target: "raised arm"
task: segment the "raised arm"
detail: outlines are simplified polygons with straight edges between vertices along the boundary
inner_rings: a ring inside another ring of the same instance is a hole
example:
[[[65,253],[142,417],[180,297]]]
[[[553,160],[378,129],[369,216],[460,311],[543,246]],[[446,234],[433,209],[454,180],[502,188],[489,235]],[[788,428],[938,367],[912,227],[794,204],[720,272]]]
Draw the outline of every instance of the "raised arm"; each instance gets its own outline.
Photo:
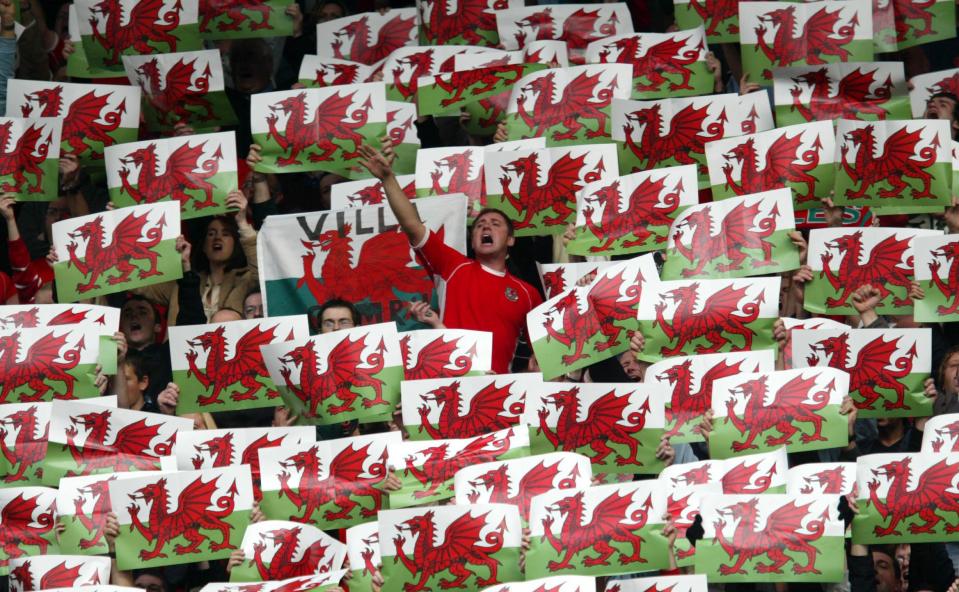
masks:
[[[400,226],[409,238],[412,245],[420,245],[428,231],[420,219],[416,209],[399,184],[393,171],[387,159],[377,150],[365,145],[358,148],[362,157],[359,162],[381,181],[390,207]]]

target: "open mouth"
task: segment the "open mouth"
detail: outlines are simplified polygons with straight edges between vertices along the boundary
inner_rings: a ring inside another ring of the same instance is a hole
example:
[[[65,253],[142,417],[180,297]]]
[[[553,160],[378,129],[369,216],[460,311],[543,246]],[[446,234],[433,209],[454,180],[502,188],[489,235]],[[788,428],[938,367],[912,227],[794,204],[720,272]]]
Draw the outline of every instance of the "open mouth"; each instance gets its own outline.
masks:
[[[493,238],[491,234],[489,233],[482,233],[481,236],[481,241],[480,241],[482,245],[492,245],[493,243]]]
[[[139,331],[143,328],[141,324],[135,321],[130,323],[130,328],[131,332],[134,332]]]
[[[215,252],[221,252],[223,249],[223,243],[219,241],[214,241],[212,244],[212,250]]]

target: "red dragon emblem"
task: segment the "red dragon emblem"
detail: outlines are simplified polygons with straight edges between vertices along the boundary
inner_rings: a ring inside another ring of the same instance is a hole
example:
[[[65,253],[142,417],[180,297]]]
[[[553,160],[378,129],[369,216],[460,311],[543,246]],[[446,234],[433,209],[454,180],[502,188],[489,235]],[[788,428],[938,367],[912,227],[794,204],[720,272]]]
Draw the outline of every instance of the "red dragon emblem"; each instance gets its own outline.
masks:
[[[318,151],[309,154],[308,160],[313,163],[329,161],[338,149],[343,159],[354,159],[358,153],[355,149],[365,140],[356,130],[366,125],[373,98],[368,98],[359,108],[349,112],[355,92],[342,94],[335,92],[323,100],[316,109],[312,119],[307,122],[306,92],[300,92],[287,97],[269,106],[270,111],[266,119],[268,127],[267,139],[271,139],[288,155],[277,157],[276,164],[281,167],[303,164],[297,157],[302,152],[315,147]],[[285,127],[282,131],[277,128],[278,117],[277,112],[282,112],[286,117]],[[354,151],[348,151],[340,144],[334,143],[333,139],[351,142],[354,146]]]
[[[802,74],[792,79],[796,85],[790,91],[793,100],[791,108],[798,112],[806,121],[813,121],[843,119],[861,119],[868,114],[874,115],[879,119],[886,119],[889,112],[878,104],[891,99],[893,85],[891,74],[876,90],[871,90],[876,80],[876,71],[867,72],[858,67],[838,80],[838,90],[834,95],[830,90],[832,80],[826,67]],[[800,85],[811,87],[812,91],[808,106],[801,104],[800,99],[803,91]]]
[[[89,484],[85,487],[78,489],[78,497],[74,499],[75,513],[75,519],[91,534],[90,538],[79,540],[78,545],[80,549],[92,549],[101,544],[105,545],[104,532],[107,515],[112,509],[108,492],[110,482],[115,477],[109,477]],[[88,514],[83,510],[88,502],[87,496],[91,496],[92,502],[92,511]]]
[[[948,459],[943,458],[922,473],[913,489],[909,490],[909,484],[912,479],[911,458],[905,457],[872,470],[874,477],[868,484],[870,501],[886,524],[884,527],[876,526],[873,533],[878,536],[901,535],[896,527],[902,522],[915,517],[923,522],[911,524],[908,529],[911,534],[931,533],[943,519],[938,512],[951,513],[959,512],[959,499],[952,493],[957,471],[956,465],[948,463]],[[877,495],[880,483],[878,477],[889,481],[889,487],[883,501]],[[959,532],[959,524],[950,524],[946,521],[945,532],[951,534]]]
[[[265,581],[280,580],[330,571],[334,558],[326,555],[331,544],[321,538],[304,549],[299,559],[293,560],[300,545],[301,527],[275,529],[260,533],[261,540],[253,544],[254,554],[253,561],[261,578]],[[270,540],[276,549],[268,567],[263,560],[263,552],[267,549],[266,540]]]
[[[722,34],[719,29],[720,24],[724,21],[731,18],[738,17],[738,0],[701,0],[689,0],[689,5],[699,16],[704,22],[706,35],[712,37],[717,36]],[[739,33],[738,25],[731,23],[726,26],[728,34],[735,35]]]
[[[694,350],[696,354],[715,353],[725,346],[732,344],[729,335],[740,335],[744,341],[743,347],[734,347],[735,351],[750,350],[756,332],[747,326],[759,318],[761,305],[765,300],[765,291],[761,291],[755,299],[740,305],[740,301],[746,296],[747,288],[736,288],[731,285],[726,286],[707,298],[697,313],[696,309],[699,299],[699,282],[694,282],[660,294],[661,301],[655,306],[656,316],[653,326],[660,326],[670,343],[675,342],[675,346],[664,345],[661,349],[661,355],[666,357],[681,355],[685,347],[698,339],[706,338],[710,345],[697,345]],[[670,322],[664,317],[667,298],[677,304]]]
[[[711,469],[713,461],[703,461],[696,463],[692,463],[693,468],[684,470],[675,476],[670,478],[670,480],[674,486],[682,485],[689,486],[702,485],[707,484],[713,481],[710,476]],[[684,467],[689,465],[683,465]]]
[[[485,183],[482,162],[476,169],[475,176],[470,176],[470,171],[474,168],[472,151],[468,150],[461,152],[453,153],[434,162],[434,170],[430,173],[432,182],[432,192],[438,195],[450,193],[464,193],[469,197],[471,202],[482,197],[485,192]],[[449,173],[449,184],[445,188],[441,186],[440,180],[444,175],[444,167]]]
[[[89,311],[73,308],[69,308],[45,321],[41,326],[51,326],[72,325],[84,323],[94,323],[102,326],[106,326],[106,319],[103,313],[96,320],[87,316]],[[30,308],[15,312],[5,317],[0,317],[0,325],[8,325],[15,328],[34,328],[41,327],[39,307],[35,306]]]
[[[49,135],[45,142],[41,142],[43,126],[35,124],[30,125],[19,138],[11,151],[6,151],[10,141],[11,130],[13,122],[10,120],[0,123],[0,177],[13,175],[13,183],[5,182],[0,188],[4,192],[15,192],[22,191],[27,182],[25,173],[29,173],[34,176],[35,182],[26,191],[32,194],[42,192],[43,172],[39,165],[44,162],[48,154],[51,141]]]
[[[84,586],[100,584],[98,572],[94,573],[92,580],[84,583],[77,582],[81,577],[82,562],[72,567],[67,567],[67,561],[63,561],[46,571],[39,579],[33,574],[31,561],[27,560],[10,571],[10,579],[17,581],[22,592],[29,592],[37,590],[44,590],[54,588],[72,588],[78,586]]]
[[[783,568],[788,562],[793,561],[792,570],[794,574],[821,573],[815,566],[818,551],[812,544],[824,535],[827,515],[812,519],[807,516],[812,503],[802,504],[791,502],[773,511],[766,519],[764,528],[758,529],[758,498],[753,498],[717,510],[721,517],[715,522],[716,541],[731,559],[735,558],[733,565],[719,565],[721,575],[743,574],[747,572],[742,568],[747,561],[764,556],[770,558],[770,563],[757,563],[755,568],[758,573],[783,573]],[[723,516],[739,520],[731,539],[727,539],[723,532],[726,523]],[[785,554],[785,549],[806,558],[806,565],[800,565],[797,560]]]
[[[432,45],[445,45],[460,35],[465,43],[471,45],[487,45],[488,41],[477,31],[496,31],[497,27],[494,11],[486,9],[490,0],[460,0],[456,2],[449,0],[428,0],[419,5],[421,20],[421,35]],[[495,0],[494,9],[501,5],[505,8],[509,3],[505,0]],[[428,6],[432,7],[427,17]]]
[[[682,89],[694,90],[689,81],[693,73],[688,67],[697,62],[703,50],[701,46],[685,49],[690,38],[682,39],[670,38],[650,46],[641,53],[641,37],[635,35],[620,38],[604,45],[599,55],[599,63],[624,63],[633,65],[633,79],[637,80],[635,86],[636,92],[659,92],[667,90],[662,88],[665,83],[670,82],[668,90],[673,91]],[[669,81],[663,74],[672,74],[682,76],[682,81],[678,83]],[[637,81],[643,77],[648,78],[648,85]],[[612,50],[619,52],[616,56],[611,58]]]
[[[570,153],[564,154],[551,165],[546,173],[546,182],[540,183],[541,169],[538,161],[539,153],[535,153],[522,157],[500,167],[504,174],[500,179],[503,197],[521,214],[525,212],[524,218],[515,224],[515,228],[526,228],[536,226],[532,222],[533,216],[552,210],[557,216],[545,216],[542,221],[544,226],[564,225],[571,214],[575,214],[574,206],[577,192],[587,183],[598,180],[605,168],[602,158],[593,170],[580,177],[585,164],[586,153],[575,157]],[[509,187],[511,173],[516,174],[519,182],[518,196]]]
[[[574,487],[579,475],[578,465],[574,467],[570,474],[554,486],[555,479],[560,476],[560,460],[549,466],[546,461],[541,461],[526,472],[517,483],[515,496],[510,494],[512,486],[508,465],[503,464],[480,475],[469,481],[469,485],[474,489],[468,496],[470,503],[475,504],[480,496],[479,492],[481,488],[487,490],[488,503],[504,503],[518,506],[520,514],[524,519],[529,516],[530,504],[533,497],[555,489],[568,489]]]
[[[929,262],[932,283],[936,286],[946,299],[946,304],[937,307],[937,312],[942,315],[955,314],[959,308],[959,242],[949,242],[932,251],[931,255],[935,258]],[[937,259],[941,257],[945,260],[947,267],[945,282],[938,274],[943,264]],[[951,298],[952,304],[948,303]]]
[[[397,59],[391,73],[392,79],[388,81],[401,96],[404,100],[412,101],[418,89],[418,80],[434,73],[435,69],[434,49],[424,49],[426,50],[409,54]]]
[[[729,121],[724,107],[716,121],[703,126],[709,114],[708,106],[696,107],[691,103],[676,112],[665,127],[660,104],[655,102],[652,106],[625,114],[626,122],[623,126],[626,146],[640,162],[633,170],[646,170],[660,166],[660,163],[673,159],[679,164],[696,164],[700,173],[706,172],[704,151],[705,144],[722,138],[725,133],[725,124]],[[638,145],[632,136],[633,121],[643,128]]]
[[[377,182],[369,185],[358,190],[354,193],[346,196],[351,204],[362,206],[385,204],[386,197],[381,183]],[[404,194],[411,199],[416,198],[415,189],[415,183],[412,181],[403,187]]]
[[[146,260],[150,268],[138,270],[138,278],[143,279],[163,274],[157,267],[158,255],[153,249],[161,242],[166,221],[164,215],[153,227],[147,227],[148,213],[139,214],[131,213],[124,217],[115,227],[108,243],[106,239],[102,216],[97,216],[69,233],[69,238],[86,241],[86,245],[82,257],[77,255],[78,243],[71,241],[67,246],[69,257],[68,265],[76,268],[84,277],[89,276],[88,282],[76,285],[76,290],[81,294],[101,287],[98,282],[108,271],[117,270],[119,274],[105,279],[110,286],[127,282],[130,276],[138,268],[132,262],[136,260]]]
[[[523,411],[524,405],[522,401],[513,403],[507,406],[506,402],[511,394],[512,382],[501,386],[492,381],[476,393],[468,403],[463,402],[460,382],[456,381],[441,387],[419,397],[425,403],[418,408],[420,419],[420,432],[426,431],[432,439],[444,439],[473,437],[511,427],[519,422],[519,416]],[[430,410],[429,401],[440,408],[440,415],[436,428],[429,423]]]
[[[730,364],[723,360],[708,369],[700,379],[698,390],[694,392],[692,387],[694,379],[691,360],[687,359],[681,363],[671,366],[656,378],[661,381],[668,381],[672,388],[670,403],[666,410],[667,425],[673,425],[664,434],[667,438],[681,433],[684,427],[697,421],[711,408],[713,383],[718,379],[736,375],[742,371],[743,360]]]
[[[926,89],[927,93],[931,95],[939,93],[949,93],[959,95],[959,73],[955,73],[936,82],[930,87]]]
[[[333,64],[322,64],[315,72],[314,84],[320,87],[346,85],[362,82],[360,72],[360,65],[353,63],[337,63]],[[332,76],[328,80],[327,76]]]
[[[951,452],[959,452],[959,421],[955,421],[940,428],[936,429],[936,439],[931,442],[931,447],[934,452],[941,452],[945,443],[941,436],[949,437],[953,443],[951,448]]]
[[[419,574],[419,579],[414,583],[407,583],[404,587],[405,592],[418,592],[426,588],[429,581],[434,575],[450,570],[455,579],[441,582],[440,586],[445,589],[462,588],[469,577],[475,577],[477,586],[484,587],[498,583],[497,573],[500,562],[492,556],[503,548],[503,535],[506,530],[505,519],[500,525],[483,536],[482,532],[487,526],[488,512],[475,517],[468,511],[448,525],[443,537],[438,532],[434,521],[435,513],[431,510],[396,525],[399,534],[393,540],[396,551],[394,561],[399,562],[413,575]],[[489,569],[489,578],[479,578],[475,571],[469,569],[470,565]],[[404,548],[407,540],[413,542],[412,553],[408,556]],[[437,544],[438,539],[444,542]]]
[[[173,125],[178,122],[198,117],[200,122],[212,121],[217,118],[213,104],[204,96],[209,92],[212,75],[211,66],[207,64],[202,74],[194,79],[196,72],[196,59],[181,58],[170,69],[164,77],[159,68],[157,59],[148,60],[136,69],[138,80],[148,102],[156,112],[161,124]]]
[[[600,84],[600,74],[579,73],[563,90],[558,101],[553,98],[557,96],[555,73],[551,71],[534,79],[521,89],[522,93],[517,100],[517,116],[532,130],[532,135],[537,137],[544,136],[549,129],[555,126],[562,126],[566,131],[554,130],[552,136],[553,141],[574,140],[578,132],[584,129],[583,120],[593,120],[596,124],[596,130],[585,128],[585,138],[590,139],[606,136],[608,114],[602,110],[609,107],[616,88],[616,82],[614,78],[607,87],[596,89]],[[526,108],[527,94],[536,95],[530,110]]]
[[[407,335],[400,339],[400,344],[403,358],[405,362],[405,380],[416,380],[446,377],[457,377],[465,375],[471,371],[473,362],[477,355],[477,347],[476,343],[462,355],[455,356],[461,337],[447,342],[442,335],[423,346],[417,353],[414,359],[409,347],[411,337]]]
[[[911,132],[904,126],[889,136],[883,145],[881,154],[875,156],[877,147],[872,124],[853,130],[844,136],[845,141],[840,148],[842,167],[853,183],[860,183],[857,191],[850,187],[845,194],[849,199],[864,198],[869,187],[884,182],[889,183],[890,189],[877,191],[880,198],[899,198],[909,187],[906,178],[919,180],[922,184],[922,190],[912,188],[911,195],[915,198],[936,198],[931,192],[932,175],[925,170],[936,163],[936,149],[939,145],[937,135],[930,145],[917,150],[924,127]],[[851,143],[857,150],[854,162],[846,161]]]
[[[932,28],[933,14],[929,9],[936,4],[936,0],[893,0],[889,3],[894,6],[896,37],[898,43],[905,42],[912,27],[914,37],[919,38],[937,34]],[[922,29],[908,23],[912,21],[920,21],[924,24]]]
[[[26,556],[25,548],[30,547],[38,547],[40,555],[46,554],[50,545],[46,537],[51,536],[55,522],[53,507],[43,508],[39,505],[42,493],[28,499],[25,493],[20,493],[5,505],[0,512],[0,521],[4,526],[5,536],[0,539],[3,553],[10,559]]]
[[[92,29],[92,38],[109,54],[103,62],[108,65],[117,65],[121,63],[121,55],[132,49],[137,54],[150,54],[156,51],[149,43],[165,44],[170,52],[176,52],[179,39],[173,32],[180,24],[180,12],[184,9],[183,4],[179,1],[161,17],[164,4],[164,0],[137,0],[127,14],[126,22],[123,22],[124,8],[121,0],[103,0],[92,7],[89,22]],[[102,31],[100,19],[97,14],[101,15],[104,19]]]
[[[641,181],[627,198],[620,191],[620,181],[617,180],[595,192],[590,196],[582,196],[586,203],[583,211],[587,230],[604,243],[590,247],[590,252],[602,252],[611,247],[616,240],[623,239],[622,248],[642,247],[653,234],[649,227],[660,226],[669,227],[672,223],[671,215],[675,213],[680,203],[680,195],[684,188],[680,179],[672,191],[664,194],[666,176],[658,179],[646,178]],[[593,219],[593,203],[602,209],[601,221],[598,225]],[[665,236],[655,236],[655,243],[661,243],[667,240]],[[634,238],[626,239],[631,234]]]
[[[110,419],[114,410],[107,409],[102,411],[88,413],[70,417],[71,424],[66,429],[66,446],[78,467],[76,471],[68,472],[67,476],[84,475],[124,466],[128,470],[155,470],[158,466],[158,457],[171,454],[175,436],[175,432],[168,440],[151,446],[151,442],[160,434],[161,423],[150,425],[145,417],[118,430],[109,441],[112,430]],[[87,433],[82,447],[77,445],[76,440],[80,427]]]
[[[748,460],[744,460],[733,467],[725,471],[721,479],[721,483],[724,494],[746,494],[763,493],[769,489],[772,484],[772,479],[777,473],[777,466],[774,462],[767,471],[761,471],[763,459],[750,464]]]
[[[455,472],[465,467],[497,460],[511,450],[512,431],[505,437],[498,437],[497,433],[486,434],[472,439],[461,449],[451,451],[449,441],[420,450],[418,454],[424,459],[421,467],[416,466],[417,457],[409,454],[405,460],[404,474],[411,476],[422,484],[422,488],[413,492],[414,499],[423,499],[440,493],[440,488],[446,485],[447,490],[452,491]]]
[[[803,133],[799,132],[791,137],[785,132],[767,148],[764,166],[759,168],[759,159],[754,138],[749,138],[722,156],[728,161],[721,166],[725,177],[725,185],[737,195],[743,195],[783,187],[785,183],[805,184],[807,189],[806,193],[800,193],[797,188],[793,188],[795,201],[799,203],[815,200],[815,190],[818,179],[809,172],[818,167],[823,146],[818,134],[811,148],[800,154]],[[733,177],[734,161],[741,169],[738,183]],[[802,164],[794,163],[798,159]]]
[[[335,58],[359,62],[368,65],[373,65],[385,58],[395,50],[407,44],[410,39],[411,32],[416,25],[415,17],[405,18],[401,15],[396,15],[383,24],[378,31],[376,39],[372,38],[369,22],[370,15],[364,15],[352,21],[334,33],[335,38],[331,45]],[[349,42],[349,47],[345,55],[343,51],[344,41]]]
[[[552,14],[552,7],[546,7],[542,10],[531,14],[515,23],[521,29],[515,33],[515,40],[520,48],[525,47],[527,41],[550,40],[564,41],[571,53],[571,61],[583,63],[582,53],[592,41],[617,34],[618,17],[614,11],[608,20],[597,27],[600,17],[600,10],[578,9],[564,19],[560,31],[556,31],[556,20]],[[524,28],[532,29],[534,34],[533,39],[528,39]]]
[[[32,479],[27,474],[32,469],[34,479],[42,479],[42,467],[38,466],[46,455],[49,432],[49,423],[41,430],[38,422],[36,406],[31,406],[0,418],[0,451],[10,467],[10,471],[4,478],[4,482],[9,483]],[[8,435],[7,425],[16,433],[12,447],[7,447],[6,440]]]
[[[858,15],[854,15],[847,25],[836,27],[839,23],[841,9],[830,10],[826,7],[820,9],[810,17],[798,32],[794,6],[787,6],[758,16],[759,24],[755,29],[757,40],[756,50],[762,52],[774,67],[786,67],[799,62],[809,64],[823,64],[823,56],[833,56],[836,61],[844,62],[849,61],[850,53],[844,46],[852,42],[855,36],[855,29],[859,24]],[[777,29],[770,46],[765,36],[767,32],[767,24]],[[772,79],[772,72],[766,68],[763,72],[763,78]]]
[[[844,490],[845,480],[842,466],[838,466],[833,468],[817,472],[803,478],[804,484],[800,488],[800,493],[805,494],[842,494]]]
[[[199,161],[204,151],[205,142],[193,147],[187,142],[174,150],[170,155],[162,172],[157,159],[155,142],[125,155],[119,160],[123,165],[131,165],[139,167],[139,173],[134,185],[129,182],[130,169],[124,166],[119,171],[122,184],[122,192],[130,196],[137,204],[154,203],[165,198],[178,201],[182,207],[193,198],[186,191],[202,191],[206,200],[194,202],[193,209],[197,210],[216,205],[213,199],[214,185],[207,181],[219,172],[219,163],[223,158],[222,150],[219,146],[212,156],[201,164]]]
[[[910,239],[897,239],[895,235],[891,235],[881,241],[872,248],[867,259],[863,259],[862,230],[839,237],[825,244],[827,250],[821,255],[822,267],[820,277],[826,279],[834,290],[840,292],[840,298],[828,297],[825,303],[828,308],[846,307],[848,299],[856,289],[864,285],[871,285],[880,292],[880,303],[893,294],[887,285],[903,288],[908,292],[910,287],[912,272],[912,257],[905,263],[905,255],[910,246]],[[832,249],[836,250],[843,256],[835,273],[830,265],[833,258]],[[893,306],[897,307],[906,306],[912,301],[907,296],[893,298]]]
[[[3,384],[0,388],[0,403],[8,402],[8,397],[17,389],[25,385],[30,389],[20,394],[17,399],[24,402],[33,402],[42,400],[53,387],[48,383],[59,382],[64,385],[64,392],[54,394],[57,399],[74,399],[74,384],[78,378],[68,373],[78,365],[85,342],[83,337],[73,346],[63,350],[67,345],[67,332],[58,336],[52,332],[37,339],[21,357],[21,331],[16,331],[0,337],[0,373],[4,378]]]
[[[372,509],[361,508],[360,515],[364,518],[374,517],[382,506],[382,490],[377,487],[386,477],[386,448],[380,458],[365,467],[371,444],[356,448],[351,444],[338,453],[331,463],[326,478],[320,478],[320,460],[317,455],[318,448],[314,446],[298,453],[281,462],[282,466],[300,473],[298,492],[289,487],[290,474],[284,471],[278,475],[281,487],[280,496],[287,496],[292,503],[303,511],[303,516],[293,516],[293,520],[300,522],[309,522],[320,507],[331,502],[339,509],[335,512],[329,509],[324,512],[324,519],[328,521],[347,519],[352,511],[359,505],[357,497],[369,497],[372,501]]]
[[[69,146],[73,153],[78,155],[94,149],[87,141],[102,143],[103,147],[115,144],[116,140],[109,134],[120,127],[123,115],[126,111],[126,99],[122,100],[115,110],[104,113],[112,92],[98,96],[94,89],[71,102],[64,115],[63,85],[58,85],[51,88],[38,90],[24,96],[26,104],[21,107],[23,117],[37,116],[62,118],[61,141]],[[103,159],[102,151],[96,151],[89,156],[94,159]],[[32,102],[36,102],[41,112],[34,114]]]
[[[475,96],[487,93],[494,93],[497,89],[508,88],[523,75],[526,67],[522,64],[508,64],[508,56],[498,60],[494,60],[477,69],[461,71],[455,71],[448,76],[434,78],[435,84],[450,96],[439,102],[444,107],[449,107],[464,100],[463,96],[466,91],[479,84],[483,85],[470,89],[470,94]]]
[[[259,380],[269,376],[260,352],[260,347],[272,343],[276,338],[275,332],[276,326],[264,330],[259,327],[253,328],[237,340],[230,359],[227,355],[227,340],[224,336],[226,327],[221,326],[204,333],[189,342],[191,348],[186,355],[189,366],[187,376],[195,376],[204,389],[213,389],[209,396],[198,397],[198,404],[202,406],[223,402],[220,398],[221,393],[232,386],[238,384],[247,390],[231,393],[230,398],[234,401],[254,400],[265,385]],[[207,355],[204,369],[197,368],[196,362],[198,355],[197,348],[207,351]],[[279,393],[272,389],[266,389],[265,396],[269,400],[278,397]]]
[[[264,0],[199,0],[200,31],[209,31],[212,20],[222,17],[230,20],[223,20],[217,24],[216,29],[221,32],[234,31],[239,31],[244,22],[249,21],[248,26],[250,31],[266,30],[273,29],[270,20],[271,7]],[[254,21],[251,13],[259,15],[260,21]]]

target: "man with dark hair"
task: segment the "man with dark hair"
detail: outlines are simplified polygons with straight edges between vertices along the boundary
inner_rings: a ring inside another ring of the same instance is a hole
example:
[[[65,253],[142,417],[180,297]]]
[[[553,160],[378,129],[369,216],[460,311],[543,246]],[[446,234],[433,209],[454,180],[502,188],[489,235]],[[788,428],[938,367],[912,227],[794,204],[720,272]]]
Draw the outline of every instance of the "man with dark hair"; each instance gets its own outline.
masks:
[[[946,92],[939,92],[931,95],[926,103],[926,108],[922,118],[929,119],[944,119],[950,121],[951,127],[951,136],[953,140],[959,140],[959,108],[959,97],[952,93]]]
[[[332,298],[321,305],[317,314],[317,328],[320,333],[329,333],[337,330],[354,328],[361,325],[360,316],[353,304],[345,300],[337,298]]]
[[[244,299],[242,312],[245,319],[249,320],[263,318],[264,312],[262,294],[259,287],[255,287],[247,293]]]
[[[361,146],[362,164],[376,177],[381,180],[390,206],[400,226],[426,261],[433,275],[444,281],[445,287],[440,297],[442,322],[446,327],[490,331],[493,335],[493,370],[498,373],[509,372],[517,341],[525,325],[526,314],[542,302],[539,292],[530,285],[508,273],[506,265],[508,250],[515,242],[512,222],[502,211],[484,208],[476,217],[470,236],[475,259],[471,259],[449,247],[423,224],[415,208],[400,186],[389,163],[381,153],[368,146]]]
[[[122,304],[120,316],[120,332],[124,334],[129,350],[138,352],[143,360],[143,370],[149,378],[149,383],[143,394],[145,400],[156,400],[168,383],[172,381],[172,371],[169,348],[166,343],[157,343],[157,336],[162,329],[162,321],[159,313],[148,299],[140,295],[132,295]]]

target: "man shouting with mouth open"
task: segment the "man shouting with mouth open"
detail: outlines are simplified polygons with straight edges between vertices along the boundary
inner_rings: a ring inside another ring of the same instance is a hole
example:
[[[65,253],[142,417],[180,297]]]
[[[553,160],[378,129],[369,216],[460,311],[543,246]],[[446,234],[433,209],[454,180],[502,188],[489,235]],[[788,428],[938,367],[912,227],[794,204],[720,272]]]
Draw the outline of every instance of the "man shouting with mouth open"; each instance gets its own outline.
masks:
[[[475,259],[471,259],[449,247],[421,221],[416,210],[398,183],[389,163],[381,153],[367,145],[360,148],[363,165],[382,182],[388,202],[400,226],[427,263],[430,271],[439,285],[442,324],[448,327],[492,332],[493,336],[492,370],[497,373],[507,373],[515,351],[517,339],[525,324],[527,313],[542,302],[538,290],[508,273],[506,264],[508,249],[515,241],[512,221],[501,211],[489,208],[481,210],[475,219],[470,236]]]

